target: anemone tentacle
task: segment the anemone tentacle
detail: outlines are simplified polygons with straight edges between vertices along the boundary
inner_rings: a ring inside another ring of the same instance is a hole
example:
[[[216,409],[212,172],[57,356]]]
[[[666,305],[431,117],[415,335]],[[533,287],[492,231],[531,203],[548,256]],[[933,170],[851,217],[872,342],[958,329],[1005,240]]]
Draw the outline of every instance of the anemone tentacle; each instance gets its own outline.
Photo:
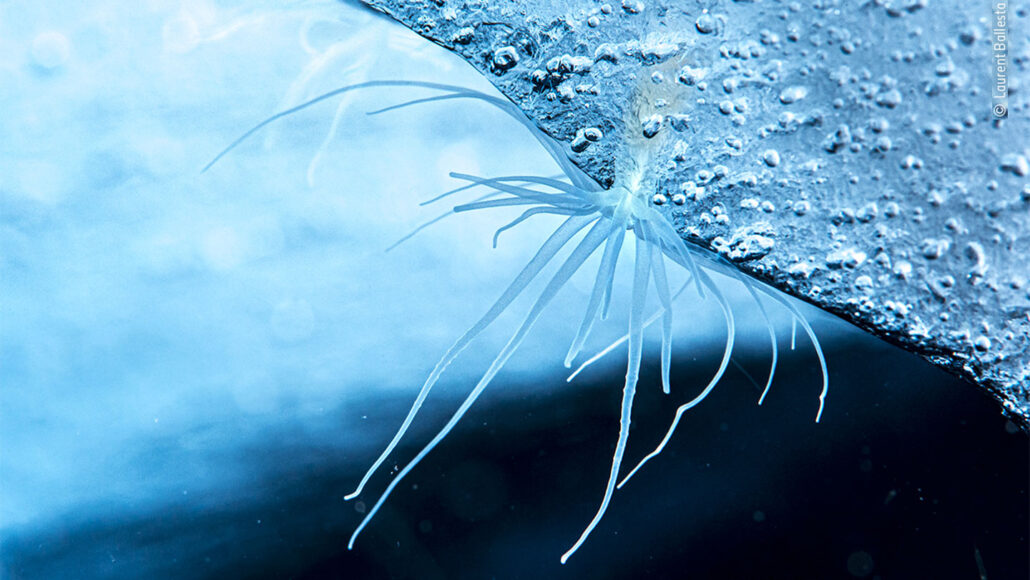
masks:
[[[353,533],[348,543],[348,549],[352,548],[356,538],[372,519],[393,490],[414,467],[446,437],[521,344],[528,332],[549,302],[605,239],[604,223],[594,219],[593,226],[554,275],[539,297],[520,327],[497,356],[474,388],[448,422],[426,446],[397,474]],[[582,218],[572,217],[569,221]],[[399,440],[400,432],[394,441]],[[409,412],[409,419],[414,416]]]
[[[385,252],[389,252],[427,228],[439,222],[448,217],[456,214],[453,208],[425,222],[424,222],[402,237],[385,249]],[[497,192],[491,192],[474,200],[476,202],[488,200],[500,194]]]
[[[629,335],[625,334],[607,346],[582,363],[566,378],[566,382],[571,382],[581,373],[587,368],[595,363],[605,356],[609,354],[617,348],[628,341]],[[649,327],[660,319],[664,314],[664,310],[659,310],[646,320],[644,324],[645,329]],[[688,278],[672,297],[674,301],[693,284],[688,272]]]
[[[791,345],[790,347],[792,351],[795,349],[796,335],[796,328],[797,322],[796,318],[792,317],[791,320]]]
[[[662,318],[661,373],[662,386],[664,394],[670,394],[671,390],[670,380],[671,368],[672,330],[673,317],[672,302],[664,261],[664,256],[661,251],[660,242],[650,230],[650,224],[645,224],[643,230],[645,238],[649,241],[649,250],[652,255],[653,278],[656,291],[663,311]]]
[[[674,419],[661,442],[651,453],[644,457],[618,485],[620,489],[628,482],[630,478],[650,460],[660,454],[671,439],[684,413],[704,400],[720,381],[726,370],[729,363],[735,340],[735,324],[732,310],[722,293],[717,290],[712,282],[702,270],[702,274],[706,277],[705,284],[711,290],[722,308],[727,328],[727,338],[723,356],[718,369],[716,373],[700,394],[691,400],[677,408]]]
[[[650,272],[650,252],[643,243],[637,243],[636,248],[636,256],[629,324],[630,331],[628,361],[621,410],[619,435],[612,461],[609,478],[600,507],[581,535],[571,548],[560,557],[563,565],[580,548],[603,517],[607,509],[614,491],[629,435],[632,411],[632,405],[638,380],[642,354],[643,330],[642,320]]]
[[[536,215],[545,214],[557,215],[576,216],[586,215],[591,211],[587,209],[567,209],[543,206],[528,209],[515,219],[496,230],[492,240],[492,247],[497,248],[499,235]]]
[[[538,182],[531,176],[509,176],[473,182],[450,190],[421,203],[421,206],[428,205],[452,195],[478,187],[491,186],[493,181],[502,182],[515,182],[534,183]],[[423,223],[385,249],[387,253],[404,242],[410,239],[423,230],[452,215],[475,208],[466,208],[458,210],[453,208]],[[539,213],[550,213],[558,215],[584,215],[588,213],[587,209],[568,210],[557,207],[547,210],[536,211],[532,215]],[[496,190],[474,199],[470,204],[495,198],[505,192]],[[496,234],[493,247],[496,247]],[[500,232],[508,228],[501,228]],[[532,190],[522,188],[526,191]],[[544,192],[537,192],[544,195]]]
[[[825,399],[828,393],[828,388],[829,376],[825,356],[817,336],[809,323],[802,313],[788,300],[776,294],[769,289],[759,287],[760,290],[782,305],[791,312],[793,316],[792,323],[796,323],[800,324],[812,343],[813,347],[818,359],[820,366],[822,378],[822,389],[819,396],[819,405],[815,420],[816,424],[820,421],[825,405]],[[794,346],[793,333],[792,327],[792,350]]]
[[[369,114],[378,114],[420,104],[464,98],[478,100],[488,103],[506,113],[528,129],[575,186],[588,190],[595,190],[600,188],[595,181],[584,173],[569,160],[561,145],[547,136],[537,127],[511,102],[470,89],[458,87],[452,87],[452,92],[448,94],[412,100],[370,112]],[[429,88],[440,88],[434,83],[424,83]]]
[[[597,205],[588,196],[587,192],[571,188],[564,193],[550,193],[511,184],[512,181],[529,181],[521,176],[505,178],[483,178],[463,173],[451,172],[450,177],[464,180],[491,187],[517,197],[538,200],[542,203],[565,204]]]
[[[515,197],[496,199],[478,202],[472,202],[454,206],[453,211],[458,213],[486,209],[514,206],[537,205],[543,203],[538,200]]]
[[[414,87],[434,90],[447,91],[450,95],[441,95],[451,98],[467,98],[481,101],[492,105],[504,112],[528,129],[575,186],[585,190],[595,190],[600,188],[593,180],[571,162],[561,146],[538,128],[511,102],[473,90],[462,87],[440,83],[421,81],[375,80],[343,86],[314,97],[300,104],[270,116],[248,130],[222,150],[206,165],[202,168],[201,173],[206,172],[227,154],[260,130],[278,120],[292,115],[329,99],[357,90],[369,88],[402,87]],[[403,103],[393,108],[412,105],[416,103]]]
[[[427,206],[458,193],[481,186],[479,183],[469,183],[449,190],[419,203],[419,206]]]
[[[621,200],[611,219],[611,225],[602,259],[596,275],[595,281],[582,322],[566,356],[564,363],[566,367],[570,367],[573,359],[577,356],[589,334],[601,302],[603,288],[609,285],[614,276],[615,268],[625,235],[625,222],[629,212],[629,197]]]
[[[699,267],[690,252],[690,248],[673,228],[669,222],[655,210],[649,209],[653,215],[649,221],[657,238],[669,249],[669,257],[682,265],[692,273],[698,293],[701,299],[705,298],[704,285],[699,271]]]
[[[762,405],[770,389],[773,382],[778,361],[778,343],[774,327],[767,310],[754,289],[750,283],[744,285],[758,307],[765,322],[770,339],[771,353],[771,359],[770,368],[765,386],[759,399],[758,405]]]
[[[588,216],[573,216],[566,220],[544,243],[534,256],[485,315],[460,337],[442,357],[425,382],[402,425],[391,441],[363,477],[354,491],[344,499],[351,499],[359,495],[369,480],[395,448],[411,424],[432,388],[450,363],[523,292],[528,285],[567,243],[580,231],[597,220]]]

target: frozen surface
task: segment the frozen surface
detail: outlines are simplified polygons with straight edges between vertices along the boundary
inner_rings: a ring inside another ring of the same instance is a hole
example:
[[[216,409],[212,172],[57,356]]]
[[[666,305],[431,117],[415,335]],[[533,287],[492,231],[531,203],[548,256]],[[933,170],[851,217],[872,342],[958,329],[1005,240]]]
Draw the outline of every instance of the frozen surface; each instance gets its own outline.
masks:
[[[986,388],[1024,428],[1030,418],[1030,153],[1030,103],[1026,95],[1030,58],[1026,6],[1008,4],[1008,118],[995,119],[991,94],[995,17],[987,3],[960,1],[887,0],[794,2],[540,1],[530,2],[366,0],[424,36],[464,56],[544,130],[565,144],[574,161],[601,183],[612,184],[641,169],[684,238],[727,256],[746,272],[856,324]]]

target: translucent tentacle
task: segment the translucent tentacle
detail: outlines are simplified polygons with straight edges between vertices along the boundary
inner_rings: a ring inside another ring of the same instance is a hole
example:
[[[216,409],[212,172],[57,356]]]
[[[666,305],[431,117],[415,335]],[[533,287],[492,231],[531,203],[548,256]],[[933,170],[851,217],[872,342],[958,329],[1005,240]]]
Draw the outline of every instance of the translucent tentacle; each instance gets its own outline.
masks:
[[[536,207],[527,210],[517,218],[497,230],[494,234],[492,244],[493,248],[497,248],[498,239],[501,233],[514,227],[533,216],[541,214],[564,215],[568,216],[583,215],[587,214],[589,210],[576,210],[546,207]]]
[[[671,439],[683,414],[704,400],[719,382],[727,369],[730,360],[735,338],[735,325],[732,310],[726,299],[705,273],[705,279],[704,283],[720,303],[725,319],[727,327],[727,339],[720,365],[715,375],[702,392],[690,401],[678,407],[674,419],[661,442],[651,453],[644,457],[630,473],[619,483],[618,488],[624,486],[637,471],[650,460],[660,454]]]
[[[790,300],[784,297],[774,290],[763,285],[753,285],[753,287],[765,294],[788,310],[792,315],[792,334],[791,349],[795,349],[796,324],[800,323],[812,342],[818,359],[820,363],[822,378],[822,388],[819,398],[819,406],[815,421],[819,422],[824,408],[825,398],[828,392],[828,372],[825,357],[817,337],[806,319]],[[737,278],[749,283],[737,269],[722,256],[717,258],[726,265],[729,273]]]
[[[470,183],[445,192],[422,202],[418,205],[425,206],[434,203],[457,193],[470,189],[487,185],[483,183]],[[502,182],[515,181],[533,182],[528,179],[521,179],[517,176],[513,177],[503,177],[491,178]]]
[[[448,211],[420,225],[387,248],[387,253],[423,230],[447,217],[463,211],[469,211],[473,209],[482,209],[482,206],[468,207],[468,203]],[[485,183],[471,183],[448,191],[420,204],[425,205],[442,199],[448,196],[473,188],[483,186]],[[585,215],[588,210],[567,210],[559,208],[542,208],[530,215],[538,213],[549,213],[559,215]],[[493,191],[470,202],[472,204],[494,198],[504,192],[500,191]],[[496,248],[498,234],[528,217],[523,213],[524,217],[501,229],[495,234],[493,244]],[[530,212],[535,210],[526,210]]]
[[[533,205],[539,205],[541,202],[531,199],[515,198],[509,197],[505,198],[478,202],[472,202],[458,205],[453,208],[453,212],[457,213],[502,207]]]
[[[385,252],[389,252],[416,235],[423,230],[455,213],[452,209],[432,219],[421,224],[407,234],[402,237],[385,249]]]
[[[527,176],[508,176],[493,178],[502,181],[520,181],[542,185],[553,188],[553,189],[575,195],[582,195],[584,191],[572,185],[551,177]]]
[[[719,254],[718,260],[726,266],[725,272],[738,281],[743,285],[759,309],[764,320],[770,337],[771,353],[771,362],[766,384],[757,404],[762,404],[770,389],[773,381],[778,360],[778,342],[776,337],[775,330],[768,312],[757,293],[756,289],[757,285],[749,278],[742,273],[727,259]]]
[[[570,382],[576,378],[580,373],[588,367],[608,354],[616,348],[628,341],[630,335],[626,334],[590,358],[585,361],[573,372],[567,377],[566,382]],[[653,315],[649,318],[645,327],[649,326],[660,318],[661,314],[660,312]]]
[[[459,99],[469,98],[469,96],[464,94],[453,93],[451,94],[439,95],[411,100],[397,104],[366,112],[366,115],[372,116],[412,106],[434,102]]]
[[[824,353],[820,343],[814,331],[802,313],[788,300],[776,294],[774,291],[760,287],[760,289],[791,312],[793,316],[792,321],[792,328],[795,321],[800,324],[812,343],[821,367],[822,381],[822,388],[819,398],[819,405],[815,420],[815,422],[819,422],[825,406],[825,401],[828,391],[828,371]]]
[[[661,374],[663,391],[666,395],[671,392],[670,384],[673,316],[671,295],[664,263],[664,256],[659,248],[660,241],[653,238],[650,232],[650,227],[645,224],[645,235],[650,239],[649,248],[651,254],[654,284],[663,310],[662,323]]]
[[[653,218],[646,220],[653,226],[652,228],[657,237],[662,240],[671,253],[670,258],[679,263],[692,273],[699,296],[703,299],[705,298],[703,281],[696,261],[688,249],[686,243],[673,228],[671,224],[658,212],[650,210],[655,214]]]
[[[470,181],[502,191],[518,197],[536,200],[540,202],[555,205],[573,205],[584,206],[584,201],[581,197],[542,192],[537,190],[510,184],[504,180],[493,178],[483,178],[462,173],[452,172],[451,177]]]
[[[456,86],[437,83],[416,81],[381,80],[379,81],[368,81],[344,86],[319,95],[309,100],[268,117],[247,131],[231,143],[215,156],[201,171],[202,174],[208,170],[227,154],[260,130],[278,120],[304,110],[329,99],[353,91],[366,88],[383,87],[416,87],[450,91],[460,91],[465,89]]]
[[[616,258],[621,249],[625,237],[626,223],[625,215],[619,215],[620,211],[628,214],[629,208],[629,203],[624,200],[616,209],[613,215],[613,228],[619,228],[614,234],[616,241],[614,252]],[[604,288],[601,297],[602,303],[600,315],[600,320],[607,320],[610,311],[610,307],[614,290],[614,269],[616,265],[614,259],[609,266],[611,271],[607,273],[604,282]],[[582,337],[585,341],[586,336]]]
[[[555,141],[547,136],[527,118],[521,110],[510,102],[470,89],[455,87],[452,94],[435,96],[409,101],[374,111],[369,114],[377,114],[401,108],[430,102],[466,98],[480,100],[493,105],[509,115],[529,130],[545,149],[575,186],[588,190],[595,190],[599,188],[597,184],[570,161],[561,146]]]
[[[451,176],[462,179],[472,179],[480,181],[482,185],[489,185],[494,182],[503,183],[519,182],[532,183],[545,186],[550,187],[556,190],[571,194],[582,194],[583,191],[571,185],[552,178],[525,175],[509,176],[504,176],[489,178],[478,177],[465,174]]]
[[[629,340],[629,334],[625,334],[620,338],[582,363],[578,368],[566,378],[566,382],[571,382],[584,370]],[[664,310],[659,310],[646,320],[644,324],[645,329],[649,327],[664,315]],[[673,301],[677,298],[690,286],[693,281],[688,272],[688,278],[672,297]]]
[[[757,389],[762,389],[762,386],[758,384],[745,367],[738,362],[735,358],[731,358],[731,364],[740,371],[749,382]]]
[[[397,247],[404,242],[410,239],[426,228],[456,213],[453,209],[452,209],[432,219],[421,224],[388,247],[384,252],[389,252]],[[499,195],[499,192],[492,192],[474,200],[477,201],[483,201]]]
[[[451,94],[430,97],[409,101],[374,111],[369,114],[377,114],[409,106],[430,102],[465,98],[483,101],[496,107],[504,112],[528,129],[541,144],[567,177],[577,186],[584,189],[598,189],[597,184],[570,161],[561,146],[555,141],[547,136],[526,117],[522,111],[511,102],[474,90],[455,86],[413,81],[397,81],[402,82],[415,83],[406,86],[416,86],[433,89],[446,90]]]
[[[314,175],[318,165],[322,157],[335,137],[348,104],[344,99],[338,105],[329,129],[321,144],[309,163],[306,175],[306,180],[309,187],[314,187]]]
[[[619,434],[611,466],[609,478],[601,504],[596,514],[575,543],[561,558],[561,563],[565,564],[571,555],[577,551],[604,516],[614,491],[629,435],[632,411],[632,406],[639,374],[642,353],[643,331],[642,319],[650,273],[650,253],[643,243],[636,243],[636,258],[630,319],[630,341],[627,369],[622,401]]]
[[[470,183],[447,191],[427,200],[420,202],[419,206],[426,206],[441,200],[452,195],[477,187],[482,185],[478,183]]]
[[[742,275],[738,275],[737,278],[744,286],[759,309],[764,320],[770,337],[771,353],[771,364],[766,383],[758,402],[761,406],[771,387],[774,377],[778,360],[778,345],[774,327],[767,311],[756,291],[753,284],[747,278]]]
[[[314,57],[288,89],[282,104],[289,103],[295,104],[301,101],[301,96],[316,76],[330,67],[334,62],[348,56],[347,66],[336,73],[346,78],[354,76],[357,72],[368,68],[363,61],[368,59],[356,59],[352,48],[357,44],[367,44],[371,39],[365,37],[364,42],[357,43],[349,42],[344,45],[335,44],[321,51],[315,48],[310,42],[309,35],[313,26],[318,23],[332,23],[329,19],[308,17],[300,34],[300,43],[305,51]],[[337,105],[329,130],[309,163],[306,175],[306,181],[309,187],[314,187],[314,176],[324,154],[335,137],[344,114],[350,103],[348,98],[342,98]],[[369,32],[361,32],[360,36],[369,36]]]
[[[519,108],[510,102],[475,91],[461,87],[439,83],[419,81],[379,80],[348,85],[329,91],[300,104],[270,116],[253,127],[231,143],[214,157],[200,172],[205,173],[222,158],[254,134],[270,124],[278,120],[308,108],[314,105],[337,96],[360,89],[380,87],[415,87],[446,91],[490,103],[506,113],[528,129],[541,144],[566,175],[576,186],[586,190],[594,190],[598,188],[597,184],[570,161],[559,144],[548,137],[526,118]]]
[[[413,468],[447,436],[520,345],[528,332],[546,306],[561,288],[603,241],[604,237],[604,229],[601,223],[596,223],[562,265],[545,288],[522,324],[491,364],[489,368],[449,421],[437,434],[393,479],[353,533],[348,543],[348,549],[352,549],[356,538],[372,519],[395,488]]]
[[[579,353],[589,334],[601,303],[603,289],[610,286],[613,281],[617,262],[625,236],[625,224],[629,211],[629,197],[622,199],[613,214],[605,248],[600,265],[597,271],[595,281],[582,322],[566,356],[564,363],[566,367],[570,367],[572,362]]]
[[[354,491],[344,499],[351,499],[359,495],[369,480],[397,445],[417,414],[430,391],[447,367],[468,345],[479,334],[488,326],[517,298],[544,267],[578,232],[597,219],[579,216],[574,216],[565,221],[544,243],[535,255],[484,316],[460,337],[443,356],[426,380],[408,414],[395,436],[365,474]]]

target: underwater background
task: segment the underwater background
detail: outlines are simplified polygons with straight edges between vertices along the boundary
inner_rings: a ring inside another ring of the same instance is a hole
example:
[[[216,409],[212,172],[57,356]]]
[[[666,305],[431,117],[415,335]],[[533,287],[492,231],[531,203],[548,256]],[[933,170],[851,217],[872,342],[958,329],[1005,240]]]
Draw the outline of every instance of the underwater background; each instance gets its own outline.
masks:
[[[338,86],[377,79],[429,80],[497,93],[462,60],[355,4],[332,2],[99,1],[83,5],[0,1],[0,492],[0,578],[1028,578],[1029,441],[978,389],[810,307],[803,307],[827,353],[831,384],[822,420],[814,423],[821,381],[817,359],[802,332],[791,351],[789,316],[773,307],[781,364],[766,403],[756,406],[769,361],[765,322],[742,290],[724,281],[740,325],[734,365],[706,401],[688,413],[668,448],[618,493],[598,529],[565,567],[558,560],[597,509],[616,437],[626,352],[617,350],[569,384],[561,361],[593,282],[589,275],[575,277],[465,421],[405,480],[349,552],[345,542],[393,473],[378,474],[359,500],[343,501],[395,431],[435,361],[492,303],[557,222],[543,217],[491,241],[494,231],[518,213],[453,215],[388,253],[383,249],[447,207],[419,207],[422,201],[459,185],[447,173],[553,175],[557,169],[528,131],[480,102],[434,103],[373,116],[364,113],[425,95],[413,89],[378,89],[349,95],[284,119],[200,173],[217,152],[266,116]],[[660,393],[657,337],[649,336],[627,459],[634,464],[661,439],[677,405],[697,394],[718,366],[726,333],[716,304],[684,294],[678,311],[671,397]],[[507,314],[452,366],[388,465],[403,466],[437,431],[483,371],[519,319]],[[592,339],[588,351],[601,350],[625,329],[625,308]],[[624,274],[615,298],[629,294]]]

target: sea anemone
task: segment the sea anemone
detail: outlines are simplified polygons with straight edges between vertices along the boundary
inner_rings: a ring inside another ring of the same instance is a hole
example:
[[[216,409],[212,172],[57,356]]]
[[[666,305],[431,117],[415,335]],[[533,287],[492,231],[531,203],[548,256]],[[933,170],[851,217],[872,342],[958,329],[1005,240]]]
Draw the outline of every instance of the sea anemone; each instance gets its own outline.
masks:
[[[370,112],[376,114],[429,102],[466,99],[488,103],[511,116],[534,135],[562,171],[561,178],[520,175],[487,178],[453,172],[451,176],[467,183],[425,203],[429,204],[478,188],[488,191],[474,200],[461,203],[402,238],[398,244],[450,215],[506,207],[524,208],[523,214],[497,230],[492,241],[495,247],[500,234],[537,215],[551,214],[565,217],[489,310],[446,351],[426,379],[396,434],[345,500],[357,497],[403,438],[431,391],[449,365],[522,294],[567,247],[571,247],[519,325],[483,375],[445,425],[392,480],[352,534],[348,544],[349,550],[401,480],[450,433],[515,352],[550,302],[592,255],[604,248],[581,322],[563,362],[569,368],[581,353],[596,322],[608,318],[617,266],[628,232],[632,233],[634,259],[628,330],[623,337],[580,365],[568,378],[569,382],[583,369],[628,341],[627,365],[622,400],[619,433],[605,490],[598,510],[575,543],[560,557],[563,564],[585,541],[603,517],[616,488],[621,488],[645,463],[660,454],[673,435],[684,413],[704,400],[717,385],[732,361],[736,327],[731,306],[708,272],[717,271],[741,282],[758,306],[768,326],[772,352],[770,369],[759,403],[763,402],[773,381],[778,357],[776,335],[759,294],[764,294],[787,309],[811,339],[821,365],[823,381],[816,421],[821,417],[828,384],[825,359],[815,333],[793,304],[775,291],[740,274],[735,267],[719,255],[685,242],[666,216],[641,163],[632,156],[617,171],[615,184],[605,189],[573,164],[560,144],[540,131],[510,101],[466,88],[432,82],[385,80],[353,84],[335,89],[265,119],[226,147],[204,168],[204,172],[250,136],[275,121],[329,99],[355,90],[390,87],[430,89],[439,93]],[[619,482],[619,475],[629,435],[633,402],[641,366],[645,328],[661,320],[661,380],[664,393],[670,393],[673,303],[691,288],[701,300],[711,293],[725,317],[726,337],[723,354],[717,372],[698,395],[678,408],[661,443]],[[666,263],[683,270],[686,280],[674,293]],[[645,312],[651,285],[660,303],[657,311],[648,317]]]

